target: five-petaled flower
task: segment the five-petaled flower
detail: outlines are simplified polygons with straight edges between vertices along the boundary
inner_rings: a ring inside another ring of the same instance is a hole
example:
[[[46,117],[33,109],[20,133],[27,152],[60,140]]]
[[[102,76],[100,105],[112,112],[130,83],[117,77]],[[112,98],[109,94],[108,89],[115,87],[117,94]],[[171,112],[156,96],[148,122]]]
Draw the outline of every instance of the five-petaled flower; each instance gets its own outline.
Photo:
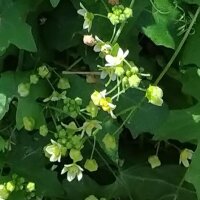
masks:
[[[83,176],[82,172],[83,170],[80,166],[75,163],[73,163],[71,164],[64,165],[63,170],[62,168],[61,174],[63,174],[67,172],[67,180],[70,182],[75,179],[76,176],[79,182],[81,180]]]
[[[81,10],[80,8],[77,12],[77,13],[84,17],[83,29],[88,29],[88,33],[91,29],[94,16],[92,13],[88,12],[86,8],[81,4],[83,3],[80,3]]]
[[[194,152],[191,150],[186,148],[182,150],[180,154],[179,163],[180,165],[182,163],[185,167],[189,167],[189,161],[187,161],[192,159],[192,156]]]
[[[56,162],[56,161],[60,162],[62,154],[63,149],[61,145],[62,144],[60,144],[55,141],[51,139],[51,142],[52,144],[47,145],[44,149],[45,152],[48,157],[50,157],[50,161],[52,162]]]
[[[105,59],[107,62],[105,66],[117,66],[121,64],[122,64],[122,63],[129,53],[129,52],[127,49],[124,53],[123,51],[120,47],[118,50],[117,56],[107,55],[106,54]]]

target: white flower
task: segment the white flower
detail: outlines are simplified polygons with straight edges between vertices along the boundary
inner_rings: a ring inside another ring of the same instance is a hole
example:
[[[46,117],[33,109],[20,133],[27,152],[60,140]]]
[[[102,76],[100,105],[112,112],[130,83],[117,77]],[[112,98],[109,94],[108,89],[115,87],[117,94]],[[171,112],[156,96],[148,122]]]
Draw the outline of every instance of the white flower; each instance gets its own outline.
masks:
[[[107,76],[108,74],[109,76],[113,82],[114,81],[115,81],[117,77],[117,75],[115,73],[114,69],[110,67],[110,69],[106,69],[104,68],[101,73],[100,76],[101,79],[105,79]]]
[[[104,66],[115,66],[120,65],[127,56],[129,52],[127,49],[124,53],[123,51],[120,47],[117,54],[117,56],[108,55],[107,54],[105,58],[107,62],[108,63]]]
[[[47,156],[50,157],[50,161],[52,162],[56,162],[56,161],[60,162],[62,153],[62,148],[61,144],[58,143],[51,139],[51,143],[53,143],[48,145],[44,148],[45,152],[46,154],[47,152]]]
[[[94,16],[92,13],[88,12],[86,8],[81,4],[83,3],[80,3],[80,7],[83,9],[79,9],[77,12],[78,14],[84,17],[83,29],[88,29],[88,33],[91,29],[92,25],[92,23]]]
[[[78,165],[74,163],[66,165],[64,165],[63,170],[62,168],[61,174],[63,174],[67,172],[67,180],[70,182],[75,179],[76,176],[77,178],[77,180],[80,181],[82,179],[83,175],[82,173],[83,169]]]
[[[99,39],[98,36],[95,36],[96,43],[94,47],[94,51],[97,52],[103,52],[107,54],[108,53],[111,51],[112,47],[108,44]]]

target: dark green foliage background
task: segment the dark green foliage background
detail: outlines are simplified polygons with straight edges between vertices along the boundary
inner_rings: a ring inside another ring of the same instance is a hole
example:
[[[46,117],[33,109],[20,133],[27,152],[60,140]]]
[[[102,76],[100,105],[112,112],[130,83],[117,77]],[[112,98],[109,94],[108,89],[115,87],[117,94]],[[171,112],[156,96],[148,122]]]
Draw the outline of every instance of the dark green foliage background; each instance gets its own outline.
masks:
[[[98,197],[104,197],[108,199],[157,200],[195,200],[200,199],[200,69],[200,16],[195,24],[193,34],[189,35],[183,48],[169,71],[161,81],[160,86],[164,92],[164,104],[161,108],[150,104],[146,101],[140,103],[145,93],[132,90],[123,95],[117,105],[116,111],[119,115],[118,120],[112,121],[109,116],[101,114],[98,120],[103,121],[103,129],[97,137],[98,143],[96,156],[99,164],[99,171],[92,174],[85,173],[82,181],[69,183],[64,176],[60,176],[57,171],[53,172],[49,169],[48,160],[44,157],[43,148],[49,141],[49,136],[45,138],[41,137],[36,130],[31,134],[24,131],[22,120],[24,116],[33,116],[36,120],[36,129],[45,123],[48,117],[42,112],[42,108],[37,99],[47,97],[50,93],[50,87],[46,82],[41,81],[32,88],[29,97],[21,98],[17,92],[18,84],[27,80],[31,72],[44,63],[56,68],[59,72],[66,70],[76,60],[81,57],[82,61],[74,68],[79,71],[86,70],[97,71],[96,65],[101,62],[93,51],[82,43],[82,37],[86,32],[82,30],[83,18],[77,14],[80,0],[0,0],[0,68],[1,72],[0,83],[0,92],[14,101],[8,109],[10,101],[0,114],[0,128],[3,129],[8,126],[16,127],[16,129],[5,131],[0,131],[2,137],[13,139],[12,151],[1,153],[0,158],[0,167],[6,166],[14,173],[18,174],[36,183],[36,193],[46,199],[55,199],[82,200],[92,194]],[[154,5],[166,14],[161,13],[153,7],[149,0],[135,0],[133,8],[133,16],[126,25],[120,37],[118,42],[123,49],[129,49],[130,53],[128,59],[133,60],[137,66],[144,68],[146,72],[151,73],[154,81],[160,73],[176,49],[183,36],[178,36],[178,28],[184,24],[179,19],[184,14],[194,13],[200,4],[200,0],[154,0]],[[87,105],[92,91],[97,88],[103,88],[103,83],[88,84],[82,76],[67,75],[71,86],[68,96],[72,98],[79,96],[83,99],[83,104]],[[113,30],[110,22],[96,17],[93,23],[92,32],[106,42],[111,36]],[[178,164],[180,154],[170,146],[165,145],[165,141],[169,141],[181,148],[189,148],[195,150],[191,165],[188,170]],[[112,135],[119,127],[120,131],[115,136],[118,144],[119,152],[106,152],[102,139],[108,131]],[[159,154],[163,166],[152,170],[147,162],[147,157],[155,153],[154,146],[158,140],[162,141]],[[107,14],[100,0],[85,0],[81,1],[90,12]],[[123,111],[135,109],[130,119],[121,128],[120,126],[129,114]],[[22,193],[13,193],[9,199],[20,200],[25,198]],[[119,158],[124,163],[123,167],[119,167],[117,162]],[[122,4],[129,5],[130,0],[121,0]],[[172,2],[178,3],[176,8]],[[3,184],[5,176],[0,180]]]

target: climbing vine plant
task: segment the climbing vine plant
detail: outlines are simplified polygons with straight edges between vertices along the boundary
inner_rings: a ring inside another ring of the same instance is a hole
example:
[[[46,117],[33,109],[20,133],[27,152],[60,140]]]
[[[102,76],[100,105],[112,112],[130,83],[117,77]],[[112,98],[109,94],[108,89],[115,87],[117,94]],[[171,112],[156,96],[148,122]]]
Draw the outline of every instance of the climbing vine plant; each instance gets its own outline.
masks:
[[[200,0],[81,0],[34,0],[1,0],[0,5],[0,143],[0,199],[29,200],[33,199],[42,200],[120,200],[162,200],[200,200],[200,149],[199,145],[200,133],[200,62],[199,58],[200,30],[199,22]]]

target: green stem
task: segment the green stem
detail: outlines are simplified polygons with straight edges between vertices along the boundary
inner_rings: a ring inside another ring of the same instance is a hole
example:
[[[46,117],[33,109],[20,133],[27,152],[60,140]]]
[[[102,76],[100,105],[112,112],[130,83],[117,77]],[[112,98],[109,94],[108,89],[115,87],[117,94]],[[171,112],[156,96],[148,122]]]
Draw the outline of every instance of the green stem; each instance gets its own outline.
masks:
[[[180,43],[177,48],[173,55],[166,66],[156,80],[154,84],[155,85],[157,85],[163,77],[167,72],[178,55],[183,46],[187,39],[194,24],[195,23],[198,16],[200,12],[200,8],[199,6],[191,22],[189,27]]]
[[[88,72],[74,71],[75,72],[67,71],[63,71],[62,74],[69,75],[95,75],[100,76],[101,72]]]
[[[112,36],[110,40],[110,42],[111,44],[113,40],[116,32],[116,24],[114,27]]]
[[[108,17],[104,15],[96,13],[92,15],[96,16],[108,19]]]
[[[105,8],[108,13],[110,12],[110,11],[108,7],[104,1],[105,0],[101,0],[101,1]]]
[[[127,22],[123,22],[120,26],[117,32],[116,33],[116,34],[113,40],[112,44],[115,44],[117,41],[119,37],[120,36],[123,29],[126,23]]]
[[[76,60],[73,64],[69,66],[67,70],[69,71],[70,70],[76,65],[83,59],[81,56],[80,58]]]
[[[93,140],[94,138],[93,143],[93,145],[91,154],[90,159],[94,158],[93,157],[96,145],[96,137],[94,135]]]

